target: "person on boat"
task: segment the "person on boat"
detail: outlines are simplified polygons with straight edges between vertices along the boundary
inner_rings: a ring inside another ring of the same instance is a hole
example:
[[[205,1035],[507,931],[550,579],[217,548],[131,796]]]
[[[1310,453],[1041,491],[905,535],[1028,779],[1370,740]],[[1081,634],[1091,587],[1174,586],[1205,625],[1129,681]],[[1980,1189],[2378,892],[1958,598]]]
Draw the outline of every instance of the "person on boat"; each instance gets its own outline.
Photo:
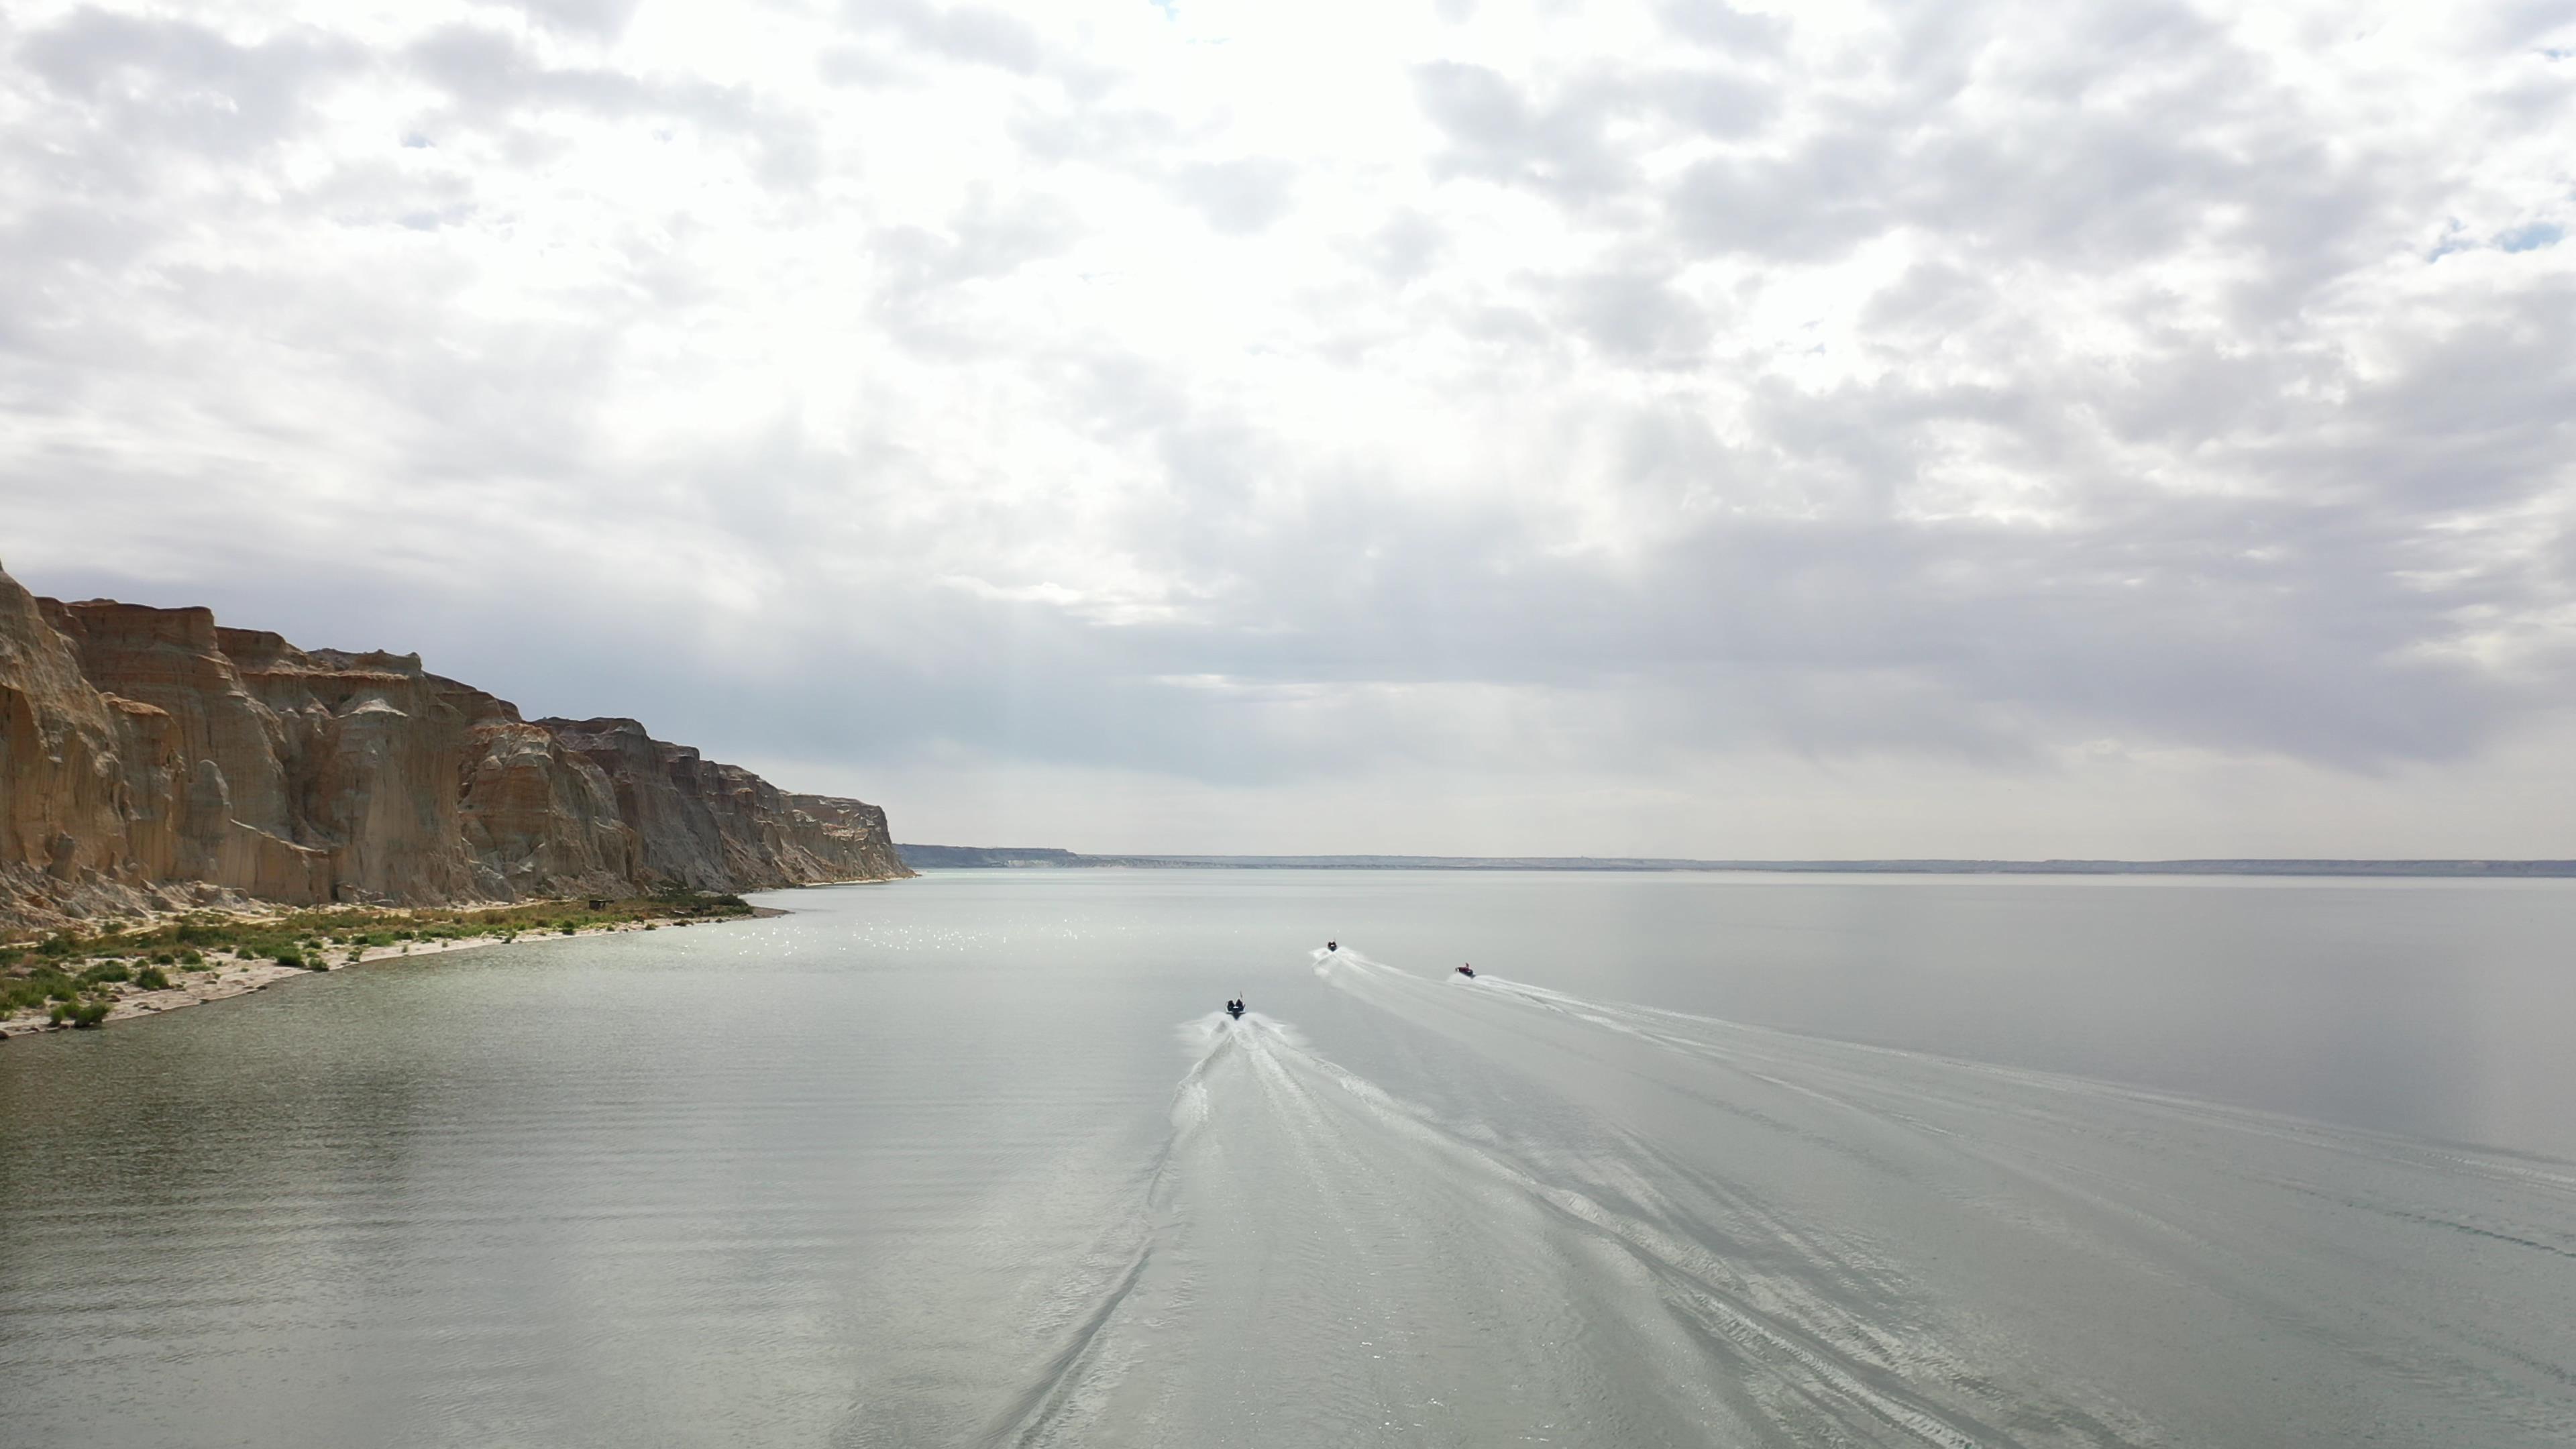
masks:
[[[1457,970],[1459,974],[1472,979],[1476,974],[1471,964],[1462,964]]]
[[[1328,952],[1334,952],[1338,950],[1338,945],[1337,941],[1328,940],[1326,948]]]
[[[1242,1000],[1238,998],[1227,1001],[1225,1009],[1232,1018],[1239,1019],[1246,1009]]]

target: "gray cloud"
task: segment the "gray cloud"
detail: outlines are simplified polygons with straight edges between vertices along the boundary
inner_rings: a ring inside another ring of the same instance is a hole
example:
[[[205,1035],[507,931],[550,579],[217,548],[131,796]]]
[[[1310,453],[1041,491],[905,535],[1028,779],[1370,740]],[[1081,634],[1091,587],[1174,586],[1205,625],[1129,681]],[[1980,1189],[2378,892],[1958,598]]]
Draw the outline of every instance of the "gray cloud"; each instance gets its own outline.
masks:
[[[1704,0],[1670,0],[1660,10],[1661,19],[1672,34],[1700,44],[1732,51],[1770,53],[1779,49],[1786,26],[1771,16],[1752,14]]]
[[[303,122],[317,93],[363,69],[366,59],[357,46],[326,34],[291,29],[248,44],[196,24],[82,8],[55,25],[30,31],[17,47],[17,60],[56,97],[79,108],[81,118],[123,147],[165,148],[220,159],[243,159],[276,144]]]
[[[451,101],[445,119],[431,129],[497,130],[545,114],[579,114],[610,120],[659,119],[684,123],[746,142],[753,148],[756,175],[767,185],[791,189],[809,186],[819,175],[809,121],[768,104],[746,88],[695,80],[670,80],[635,75],[609,66],[552,65],[511,34],[476,24],[459,22],[432,28],[407,46],[402,57],[415,74],[442,90]],[[544,150],[552,145],[523,133],[515,139],[520,147]]]
[[[1078,236],[1079,224],[1073,213],[1050,197],[1038,194],[1001,198],[979,193],[937,230],[910,226],[890,228],[876,236],[872,250],[880,272],[876,304],[877,318],[911,348],[958,358],[985,350],[972,325],[957,318],[960,300],[979,284],[1005,278],[1030,263],[1062,255]]]
[[[613,117],[676,113],[725,127],[747,127],[754,112],[748,96],[737,90],[707,83],[660,84],[607,66],[550,66],[508,32],[467,23],[451,23],[429,31],[406,48],[406,57],[421,77],[442,89],[462,108],[460,114],[481,125],[524,112],[565,109]]]
[[[1448,246],[1448,237],[1438,224],[1417,211],[1405,210],[1385,220],[1368,235],[1360,249],[1366,264],[1385,280],[1402,285],[1423,276]]]
[[[1173,181],[1179,195],[1218,231],[1238,235],[1262,232],[1285,215],[1292,204],[1296,168],[1274,158],[1249,158],[1229,161],[1193,164],[1180,168]]]
[[[1529,190],[1567,205],[1596,206],[1635,193],[1644,183],[1631,146],[1613,138],[1644,123],[1670,128],[1678,137],[1737,140],[1757,133],[1778,114],[1779,97],[1771,85],[1746,72],[1723,68],[1688,70],[1644,66],[1592,69],[1540,93],[1483,66],[1438,61],[1415,69],[1414,82],[1425,113],[1442,131],[1449,145],[1435,160],[1435,174],[1481,180]]]
[[[1603,134],[1608,119],[1596,96],[1561,97],[1552,103],[1536,103],[1505,77],[1488,68],[1457,62],[1439,62],[1421,67],[1414,75],[1424,110],[1446,133],[1450,149],[1436,163],[1442,173],[1530,188],[1561,199],[1580,199],[1623,189],[1633,181],[1633,165]]]
[[[1674,185],[1670,203],[1676,234],[1692,247],[1804,260],[1829,259],[1886,230],[1888,199],[1899,183],[1899,165],[1875,134],[1846,132],[1815,138],[1793,156],[1775,159],[1713,159],[1696,164]]]
[[[539,23],[572,34],[602,40],[613,40],[624,31],[641,0],[512,0],[515,5]]]
[[[853,0],[846,14],[859,27],[891,31],[914,48],[951,60],[988,66],[1018,75],[1029,75],[1039,70],[1047,55],[1035,29],[1005,11],[972,5],[939,6],[918,0]]]
[[[1709,321],[1695,303],[1673,291],[1660,269],[1612,266],[1559,283],[1560,316],[1595,348],[1609,356],[1631,364],[1684,363],[1698,358],[1709,342]]]
[[[1113,103],[1084,103],[1028,108],[1012,124],[1012,138],[1029,155],[1047,164],[1077,161],[1144,168],[1159,164],[1166,153],[1187,144],[1193,138],[1169,115],[1151,108]]]

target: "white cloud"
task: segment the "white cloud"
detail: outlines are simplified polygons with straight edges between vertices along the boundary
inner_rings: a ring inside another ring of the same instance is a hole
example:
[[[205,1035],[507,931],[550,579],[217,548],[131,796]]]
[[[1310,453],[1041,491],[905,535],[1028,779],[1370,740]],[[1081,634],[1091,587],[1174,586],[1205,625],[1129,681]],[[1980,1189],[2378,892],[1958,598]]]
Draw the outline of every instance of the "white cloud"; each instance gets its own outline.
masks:
[[[1454,849],[1518,819],[1586,849],[1726,853],[2226,852],[2570,852],[2567,781],[2531,765],[2568,742],[2576,345],[2576,28],[2533,6],[1787,6],[1319,4],[687,6],[650,0],[396,6],[214,0],[190,7],[21,5],[0,30],[0,554],[35,588],[198,603],[311,642],[405,647],[543,711],[635,713],[716,753],[814,771],[897,806],[899,834],[1145,848],[1119,802],[1192,848]],[[1330,839],[1277,807],[1337,799]],[[2561,809],[2500,819],[2523,781]]]

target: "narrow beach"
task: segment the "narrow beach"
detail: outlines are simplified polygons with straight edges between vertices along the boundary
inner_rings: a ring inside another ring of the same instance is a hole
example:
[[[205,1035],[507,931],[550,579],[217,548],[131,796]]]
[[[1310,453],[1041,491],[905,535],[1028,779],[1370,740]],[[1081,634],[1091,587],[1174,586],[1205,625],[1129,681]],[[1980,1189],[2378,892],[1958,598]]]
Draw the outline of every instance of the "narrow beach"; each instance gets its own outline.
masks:
[[[95,1026],[114,1025],[269,989],[280,982],[389,961],[412,961],[500,944],[525,944],[617,933],[719,924],[788,914],[775,908],[756,907],[737,914],[686,919],[629,920],[542,931],[512,929],[465,936],[412,939],[389,945],[352,946],[328,964],[292,965],[244,950],[210,952],[201,965],[160,968],[171,984],[163,988],[146,988],[129,982],[104,984],[115,992],[111,1007]],[[89,1028],[50,1019],[46,1007],[36,1005],[0,1018],[0,1039]],[[154,963],[143,957],[109,957],[138,973]]]

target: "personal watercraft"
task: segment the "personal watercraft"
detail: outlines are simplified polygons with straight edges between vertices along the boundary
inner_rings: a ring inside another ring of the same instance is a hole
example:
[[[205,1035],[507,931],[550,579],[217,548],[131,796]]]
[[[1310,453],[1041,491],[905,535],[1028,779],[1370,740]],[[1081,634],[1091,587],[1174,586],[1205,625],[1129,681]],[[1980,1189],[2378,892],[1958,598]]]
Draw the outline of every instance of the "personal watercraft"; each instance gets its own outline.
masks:
[[[1474,978],[1476,974],[1471,964],[1463,964],[1457,968],[1457,973],[1465,977]]]
[[[1328,941],[1326,948],[1328,952],[1333,952],[1338,950],[1338,945],[1337,941]]]
[[[1239,1020],[1246,1008],[1244,1002],[1238,998],[1226,1002],[1225,1009],[1230,1017]]]

